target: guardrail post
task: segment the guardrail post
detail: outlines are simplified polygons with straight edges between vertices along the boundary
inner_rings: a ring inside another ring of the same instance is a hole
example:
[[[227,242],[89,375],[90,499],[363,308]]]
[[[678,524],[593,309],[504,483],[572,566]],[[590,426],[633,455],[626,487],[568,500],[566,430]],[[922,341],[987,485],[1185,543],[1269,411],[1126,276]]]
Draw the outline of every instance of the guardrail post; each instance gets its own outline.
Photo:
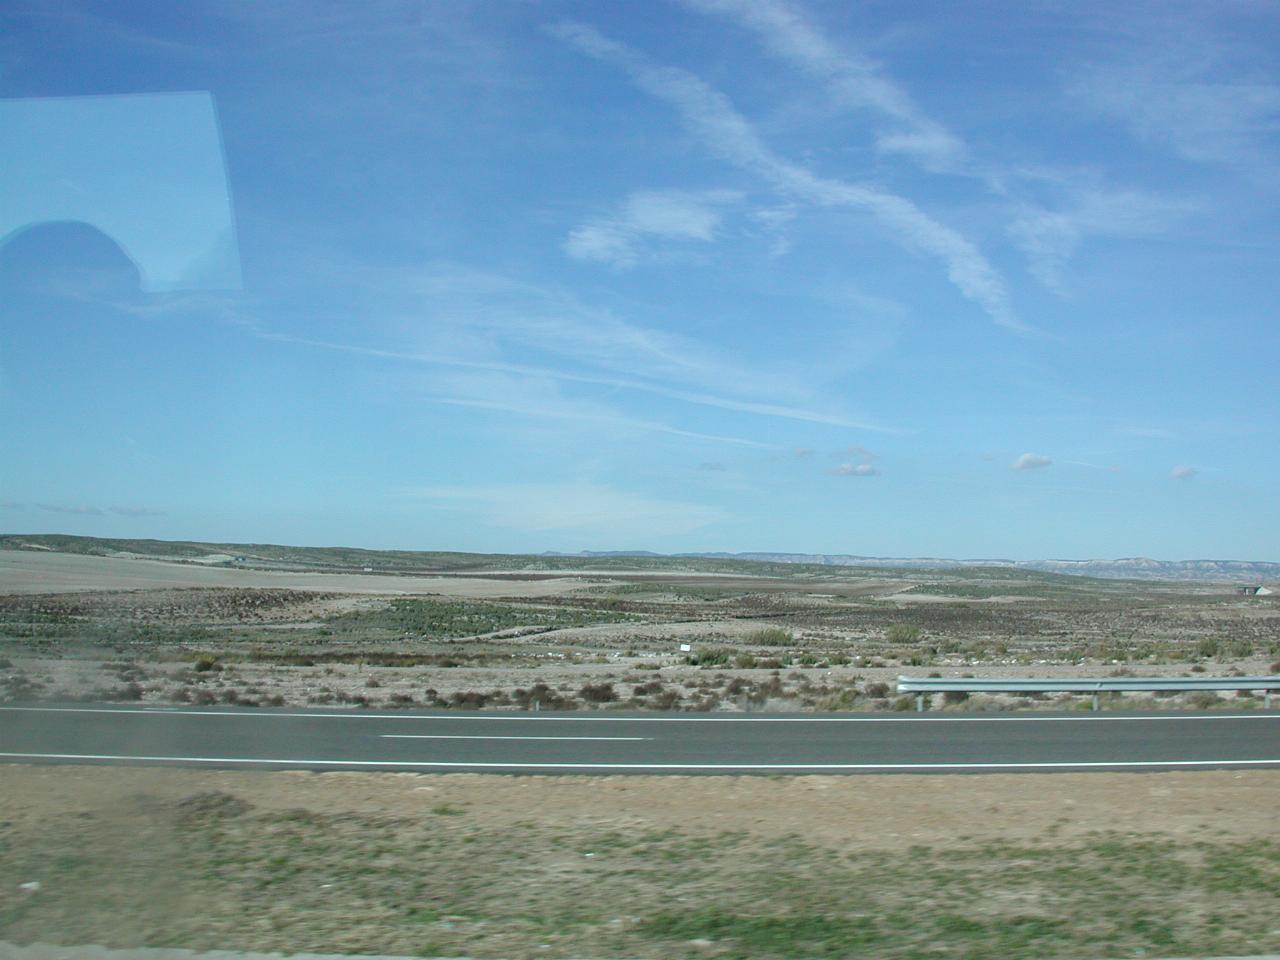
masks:
[[[1099,711],[1100,707],[1100,695],[1097,689],[1092,694],[1092,708],[1094,712]]]
[[[917,693],[916,698],[916,708],[917,712],[923,712],[924,708],[924,693]]]
[[[1264,692],[1264,709],[1270,709],[1272,704],[1272,690],[1266,689]]]

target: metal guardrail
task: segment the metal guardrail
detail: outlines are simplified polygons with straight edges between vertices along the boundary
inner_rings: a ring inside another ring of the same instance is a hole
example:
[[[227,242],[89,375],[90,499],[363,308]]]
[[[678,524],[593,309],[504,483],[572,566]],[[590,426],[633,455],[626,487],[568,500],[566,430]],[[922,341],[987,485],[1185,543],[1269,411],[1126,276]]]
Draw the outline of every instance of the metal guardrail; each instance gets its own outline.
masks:
[[[1099,693],[1121,691],[1264,690],[1264,706],[1269,709],[1273,692],[1280,693],[1280,676],[1244,677],[1131,677],[1037,679],[1033,678],[1000,678],[996,679],[968,677],[930,678],[898,676],[896,689],[901,693],[915,693],[917,711],[924,711],[924,694],[950,691],[973,692],[1070,692],[1091,693],[1093,710],[1100,709]]]

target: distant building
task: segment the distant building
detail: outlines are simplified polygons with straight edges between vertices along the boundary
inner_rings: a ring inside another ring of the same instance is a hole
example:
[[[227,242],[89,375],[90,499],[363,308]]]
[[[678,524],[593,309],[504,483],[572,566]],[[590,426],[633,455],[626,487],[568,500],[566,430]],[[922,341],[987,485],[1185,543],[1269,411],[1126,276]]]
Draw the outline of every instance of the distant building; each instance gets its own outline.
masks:
[[[1259,585],[1257,586],[1242,586],[1237,588],[1237,594],[1244,596],[1270,596],[1274,594],[1274,590],[1265,586]]]

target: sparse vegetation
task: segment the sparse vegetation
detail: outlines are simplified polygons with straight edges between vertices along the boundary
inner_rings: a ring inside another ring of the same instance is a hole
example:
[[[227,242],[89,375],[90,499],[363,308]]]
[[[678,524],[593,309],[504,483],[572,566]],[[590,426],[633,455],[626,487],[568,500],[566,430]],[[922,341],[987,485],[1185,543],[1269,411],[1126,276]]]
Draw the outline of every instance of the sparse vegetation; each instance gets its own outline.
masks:
[[[612,703],[651,709],[752,709],[753,694],[731,687],[730,670],[759,690],[773,669],[797,672],[766,698],[773,709],[892,709],[892,678],[903,670],[970,671],[994,663],[1032,673],[1261,673],[1280,652],[1280,602],[1240,603],[1232,591],[1208,585],[1102,580],[990,568],[910,572],[733,563],[723,566],[669,558],[627,558],[603,566],[631,566],[631,575],[564,581],[560,589],[507,597],[392,597],[269,588],[202,588],[0,596],[0,698],[122,699],[187,703],[222,702],[229,687],[240,702],[450,709],[568,709]],[[410,556],[439,558],[445,570],[477,573],[498,560],[450,555],[371,554],[271,548],[248,565],[301,564],[338,572],[347,561],[389,572],[408,572]],[[661,672],[663,690],[600,701],[579,691],[611,685],[615,691],[633,690],[637,671]],[[988,709],[998,705],[990,696],[961,701],[939,697],[958,709]],[[530,559],[522,577],[559,567],[557,558]],[[805,689],[800,674],[830,674]],[[515,593],[523,580],[512,578],[499,581]],[[143,554],[164,545],[135,543]],[[1143,697],[1126,697],[1115,705],[1139,704]],[[1052,701],[1017,700],[1025,708]]]
[[[784,647],[793,645],[795,641],[792,632],[781,628],[774,627],[755,631],[747,635],[745,639],[747,643],[755,645],[773,647]]]
[[[887,629],[886,636],[887,642],[894,645],[915,643],[920,640],[922,631],[918,626],[902,623],[894,623]]]
[[[1031,839],[992,840],[996,827],[974,823],[978,838],[949,834],[946,846],[893,838],[908,825],[929,831],[898,810],[893,794],[865,787],[833,804],[843,785],[828,780],[825,802],[811,805],[812,785],[743,778],[716,813],[723,823],[683,824],[684,814],[706,802],[698,782],[631,780],[615,789],[565,778],[551,788],[532,779],[468,787],[448,778],[242,781],[236,789],[199,787],[184,796],[143,795],[133,773],[107,816],[99,816],[81,770],[53,810],[29,811],[5,825],[0,889],[40,879],[40,895],[10,898],[0,910],[0,939],[137,946],[412,954],[429,942],[431,955],[668,957],[709,954],[729,958],[913,958],[1253,955],[1280,948],[1274,919],[1280,912],[1280,845],[1266,835],[1097,831],[1070,826],[1077,817],[1105,824],[1115,807],[1082,805]],[[885,836],[851,838],[842,811],[856,796]],[[766,795],[785,805],[786,827],[750,823],[742,814]],[[1250,800],[1222,788],[1214,795],[1240,818],[1268,788],[1259,781]],[[938,795],[929,808],[944,808],[943,821],[977,808],[975,801]],[[627,826],[593,815],[605,788]],[[1087,797],[1106,784],[1091,775],[1089,785],[1069,788],[1070,797]],[[681,814],[653,813],[650,795],[666,798]],[[625,820],[638,808],[659,822],[644,827]],[[376,814],[362,808],[374,784],[382,801]],[[542,811],[534,798],[554,788],[557,802]],[[966,780],[952,788],[969,797],[982,795]],[[137,848],[138,829],[147,830],[146,851]],[[1033,795],[1046,787],[1019,778]]]

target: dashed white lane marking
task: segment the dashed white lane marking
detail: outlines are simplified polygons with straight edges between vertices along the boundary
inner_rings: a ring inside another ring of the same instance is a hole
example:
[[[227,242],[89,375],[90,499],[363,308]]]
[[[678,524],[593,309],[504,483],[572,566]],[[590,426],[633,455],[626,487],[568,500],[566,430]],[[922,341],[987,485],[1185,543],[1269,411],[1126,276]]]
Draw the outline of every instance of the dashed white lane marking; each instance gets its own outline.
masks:
[[[602,736],[598,737],[584,736],[580,737],[570,736],[497,736],[469,735],[430,735],[408,734],[382,734],[381,739],[443,740],[548,741],[606,741],[610,742],[629,741],[646,741],[654,739],[649,737],[612,737]]]
[[[393,712],[383,713],[345,712],[290,712],[272,711],[250,712],[156,708],[58,707],[31,706],[0,706],[0,712],[132,714],[156,717],[183,716],[220,717],[226,719],[269,719],[292,718],[419,721],[520,722],[725,723],[941,723],[1110,722],[1173,722],[1233,720],[1280,721],[1280,711],[1225,714],[1194,713],[1152,716],[1091,714],[1076,716],[957,716],[953,715],[931,716],[787,716],[783,717],[741,716],[614,716],[531,713],[519,715],[490,715],[473,713],[424,715]]]
[[[0,757],[18,759],[149,762],[165,763],[263,765],[317,767],[431,769],[454,768],[506,770],[519,769],[561,770],[566,769],[597,770],[711,770],[734,771],[770,770],[822,770],[845,771],[867,770],[926,771],[1047,769],[1120,769],[1198,767],[1280,766],[1280,757],[1270,759],[1098,761],[927,763],[815,763],[811,764],[759,763],[600,763],[438,761],[400,761],[254,758],[30,753],[0,752]]]

